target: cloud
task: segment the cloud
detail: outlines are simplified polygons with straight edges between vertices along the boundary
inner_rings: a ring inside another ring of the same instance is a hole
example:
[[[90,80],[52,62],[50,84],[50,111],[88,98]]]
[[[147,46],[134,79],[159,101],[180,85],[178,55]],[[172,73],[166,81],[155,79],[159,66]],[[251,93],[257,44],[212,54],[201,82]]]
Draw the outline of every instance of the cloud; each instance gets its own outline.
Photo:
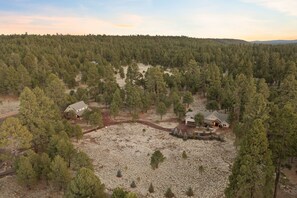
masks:
[[[121,20],[119,20],[119,23],[114,23],[109,20],[105,20],[94,17],[65,16],[57,16],[29,15],[25,15],[14,13],[0,13],[0,33],[5,34],[12,34],[23,33],[27,32],[31,34],[54,34],[58,33],[65,34],[77,34],[81,35],[86,34],[121,34],[125,31],[120,30],[123,28],[131,28],[139,24],[140,19],[132,15],[129,21],[129,15],[127,15]]]
[[[217,13],[206,11],[193,13],[189,12],[186,14],[173,16],[161,15],[141,15],[130,13],[119,14],[110,18],[101,18],[98,16],[79,16],[66,13],[64,16],[60,15],[55,16],[47,14],[31,14],[33,15],[9,12],[0,12],[0,34],[22,34],[26,32],[30,34],[76,34],[80,35],[89,34],[131,35],[141,34],[146,35],[169,35],[198,37],[209,38],[237,38],[250,40],[263,39],[283,39],[292,38],[296,35],[297,29],[295,22],[279,24],[279,23],[269,19],[265,20],[261,19],[257,19],[257,16],[252,16],[248,13],[241,12],[240,13]]]
[[[278,11],[284,13],[289,14],[287,15],[297,16],[297,1],[295,0],[242,0],[243,2],[256,4],[270,9]]]

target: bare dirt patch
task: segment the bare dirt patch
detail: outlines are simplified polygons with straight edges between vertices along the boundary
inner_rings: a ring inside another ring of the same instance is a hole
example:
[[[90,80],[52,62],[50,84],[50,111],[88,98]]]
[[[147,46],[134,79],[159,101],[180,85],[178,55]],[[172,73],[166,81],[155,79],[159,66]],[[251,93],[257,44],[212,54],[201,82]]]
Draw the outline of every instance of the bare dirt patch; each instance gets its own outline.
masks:
[[[15,115],[18,113],[19,109],[19,107],[20,103],[17,97],[5,96],[0,96],[0,119]]]
[[[139,124],[119,124],[121,125],[110,126],[84,136],[80,143],[75,143],[78,148],[86,152],[93,160],[95,171],[108,190],[111,190],[117,187],[122,187],[128,190],[136,192],[142,197],[163,197],[167,188],[170,187],[177,197],[186,197],[185,192],[190,186],[194,189],[195,197],[223,197],[223,193],[228,181],[228,176],[230,173],[230,167],[235,155],[235,149],[233,145],[233,140],[229,139],[224,143],[213,141],[202,141],[192,140],[184,141],[181,139],[170,136],[167,132],[161,131]],[[160,150],[167,159],[154,171],[150,165],[150,156],[156,150]],[[152,181],[156,192],[152,194],[148,194],[148,187]],[[118,170],[121,170],[123,177],[119,179],[116,175]],[[132,189],[129,184],[134,180],[137,187]],[[182,151],[186,151],[188,158],[182,159]],[[198,167],[203,167],[203,171]]]
[[[0,198],[50,198],[62,198],[63,196],[61,192],[58,192],[54,190],[50,187],[46,185],[42,184],[40,184],[36,187],[30,190],[19,185],[17,182],[16,176],[7,176],[5,177],[0,179]]]

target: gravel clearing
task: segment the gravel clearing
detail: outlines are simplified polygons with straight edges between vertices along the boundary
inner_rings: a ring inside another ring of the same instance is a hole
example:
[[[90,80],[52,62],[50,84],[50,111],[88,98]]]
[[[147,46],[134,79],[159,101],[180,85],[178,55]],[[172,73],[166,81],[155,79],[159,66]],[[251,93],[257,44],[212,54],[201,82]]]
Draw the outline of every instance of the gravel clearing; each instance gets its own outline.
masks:
[[[230,171],[230,166],[236,154],[232,138],[227,138],[227,142],[189,140],[187,141],[171,136],[166,132],[161,131],[139,124],[121,124],[96,131],[84,136],[80,142],[75,144],[79,149],[85,151],[93,160],[94,167],[96,173],[109,191],[117,187],[122,187],[127,190],[135,192],[141,197],[163,197],[167,188],[170,187],[177,198],[187,197],[184,192],[191,186],[194,192],[194,197],[212,198],[219,197],[223,197],[224,190],[227,184]],[[159,169],[153,170],[150,165],[150,156],[156,150],[160,150],[166,158],[164,162],[160,164]],[[148,191],[149,186],[152,181],[156,193],[150,194]],[[137,187],[132,189],[129,184],[134,180]],[[121,178],[116,177],[118,169],[123,173]],[[182,158],[182,151],[186,151],[187,159]],[[199,171],[199,167],[203,167],[204,171]]]

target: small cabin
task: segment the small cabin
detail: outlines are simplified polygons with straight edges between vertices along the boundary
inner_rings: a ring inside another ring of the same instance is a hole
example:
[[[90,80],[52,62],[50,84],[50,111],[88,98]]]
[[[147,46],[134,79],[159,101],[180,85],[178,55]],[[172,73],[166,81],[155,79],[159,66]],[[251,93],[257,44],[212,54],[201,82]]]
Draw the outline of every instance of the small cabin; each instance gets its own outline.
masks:
[[[204,119],[204,124],[211,127],[216,126],[224,128],[228,128],[229,126],[228,118],[228,114],[220,113],[216,111],[194,111],[190,112],[187,112],[186,115],[185,120],[185,124],[188,126],[196,126],[195,121],[195,115],[199,113],[203,115]]]
[[[68,112],[72,111],[75,112],[75,113],[77,117],[81,117],[86,110],[88,109],[88,105],[83,102],[85,101],[81,101],[77,102],[68,106],[65,110],[64,112]]]

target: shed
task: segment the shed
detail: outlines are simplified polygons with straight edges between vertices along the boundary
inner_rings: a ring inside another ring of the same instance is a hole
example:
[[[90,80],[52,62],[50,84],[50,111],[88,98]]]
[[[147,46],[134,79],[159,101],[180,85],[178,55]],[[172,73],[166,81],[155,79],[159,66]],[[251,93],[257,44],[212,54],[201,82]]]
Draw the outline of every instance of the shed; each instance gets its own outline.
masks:
[[[74,111],[77,116],[77,117],[81,117],[85,111],[86,110],[88,109],[88,105],[83,102],[85,101],[80,101],[78,102],[77,102],[68,106],[65,110],[64,112]]]
[[[189,126],[193,126],[195,123],[195,115],[199,113],[203,115],[204,117],[204,123],[210,126],[217,126],[229,128],[228,118],[228,114],[220,113],[216,111],[211,112],[209,111],[191,111],[193,112],[188,112],[186,113],[185,124]]]

